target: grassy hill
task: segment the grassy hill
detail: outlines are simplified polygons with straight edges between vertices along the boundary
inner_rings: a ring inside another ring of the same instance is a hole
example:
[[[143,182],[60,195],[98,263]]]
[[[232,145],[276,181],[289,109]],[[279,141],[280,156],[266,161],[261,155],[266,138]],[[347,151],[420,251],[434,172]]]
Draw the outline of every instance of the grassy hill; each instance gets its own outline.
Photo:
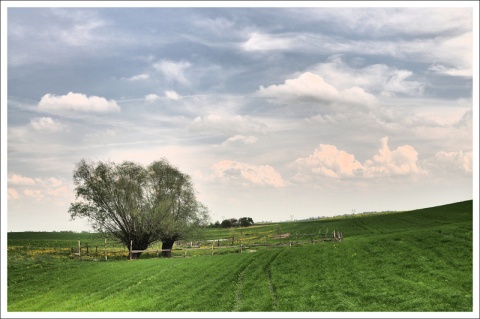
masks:
[[[283,312],[290,311],[341,312],[383,311],[396,312],[411,311],[472,312],[473,283],[472,200],[448,205],[405,212],[365,214],[309,221],[264,224],[242,229],[207,229],[203,238],[195,239],[201,245],[211,245],[206,239],[226,239],[216,243],[221,245],[212,257],[208,246],[203,255],[193,256],[189,250],[187,258],[155,258],[155,254],[144,254],[139,260],[127,261],[125,248],[116,242],[117,255],[113,254],[106,263],[102,258],[103,238],[97,234],[80,233],[8,233],[8,311],[209,311],[268,311]],[[80,259],[71,257],[71,248],[76,246],[78,240],[89,241],[91,258]],[[334,230],[344,232],[344,241],[317,241]],[[239,242],[248,247],[240,253],[234,249],[221,246]],[[259,242],[269,243],[268,247],[252,246]],[[300,245],[279,246],[291,241]],[[281,234],[291,234],[285,238],[273,238]],[[107,241],[111,251],[115,242]],[[96,255],[93,251],[95,246],[101,247]]]

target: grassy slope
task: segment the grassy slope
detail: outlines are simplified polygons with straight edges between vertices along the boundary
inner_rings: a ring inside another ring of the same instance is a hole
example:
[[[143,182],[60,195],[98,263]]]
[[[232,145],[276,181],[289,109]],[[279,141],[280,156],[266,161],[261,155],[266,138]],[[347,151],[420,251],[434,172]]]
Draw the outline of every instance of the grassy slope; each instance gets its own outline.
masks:
[[[282,232],[295,234],[324,232],[326,228],[345,231],[345,241],[336,243],[328,242],[298,247],[259,249],[253,253],[232,254],[172,259],[143,259],[136,261],[113,261],[105,262],[75,261],[65,258],[38,259],[33,256],[26,258],[16,258],[12,247],[28,240],[31,246],[37,242],[27,233],[9,234],[8,287],[8,311],[356,311],[472,311],[472,200],[448,205],[401,213],[372,215],[304,222],[281,223]],[[275,224],[242,230],[244,236],[272,234]],[[210,238],[226,237],[233,231],[209,230]],[[68,238],[50,239],[65,244]]]

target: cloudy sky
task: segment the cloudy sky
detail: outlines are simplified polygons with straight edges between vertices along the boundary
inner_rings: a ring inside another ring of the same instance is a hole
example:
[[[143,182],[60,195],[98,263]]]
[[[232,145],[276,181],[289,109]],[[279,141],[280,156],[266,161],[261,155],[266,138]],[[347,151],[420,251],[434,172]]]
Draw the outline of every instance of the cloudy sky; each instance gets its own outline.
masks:
[[[255,221],[280,221],[372,211],[416,209],[472,199],[476,185],[477,145],[473,137],[478,125],[478,95],[471,93],[478,74],[477,58],[478,6],[449,3],[452,7],[328,8],[312,2],[309,7],[171,7],[85,8],[61,7],[47,8],[9,7],[6,14],[7,58],[2,53],[2,78],[8,65],[8,96],[2,94],[2,153],[6,158],[8,166],[2,161],[5,194],[8,198],[7,215],[2,208],[2,219],[7,218],[8,231],[90,230],[86,221],[70,221],[68,207],[75,199],[72,178],[75,165],[81,158],[119,163],[126,160],[147,164],[163,157],[192,177],[199,200],[209,208],[212,221],[249,216]]]

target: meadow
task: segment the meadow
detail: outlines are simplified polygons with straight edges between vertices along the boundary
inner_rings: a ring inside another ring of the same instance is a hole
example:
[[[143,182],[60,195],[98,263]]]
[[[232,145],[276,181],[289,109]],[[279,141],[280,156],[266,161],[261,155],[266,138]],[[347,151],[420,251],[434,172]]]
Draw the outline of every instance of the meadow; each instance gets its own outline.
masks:
[[[108,239],[108,261],[104,260],[104,238],[101,234],[64,232],[48,233],[8,233],[7,288],[7,304],[9,312],[39,311],[48,312],[247,312],[471,312],[473,307],[473,277],[472,200],[406,212],[397,212],[353,215],[315,220],[253,225],[247,228],[225,229],[206,229],[202,238],[179,243],[173,253],[174,258],[157,258],[155,252],[142,254],[138,260],[127,260],[128,250],[119,243]],[[71,251],[76,249],[79,240],[90,245],[89,255],[74,256]],[[334,230],[344,232],[343,241],[324,241]],[[187,245],[197,245],[200,249],[186,249]],[[211,255],[212,239],[215,250]]]

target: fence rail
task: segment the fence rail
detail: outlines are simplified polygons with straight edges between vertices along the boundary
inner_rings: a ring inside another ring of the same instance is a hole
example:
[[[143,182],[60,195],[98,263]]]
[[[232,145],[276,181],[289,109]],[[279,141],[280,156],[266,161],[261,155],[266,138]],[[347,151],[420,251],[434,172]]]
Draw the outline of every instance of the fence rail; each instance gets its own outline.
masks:
[[[123,253],[128,253],[128,258],[132,260],[132,254],[155,253],[159,257],[160,253],[169,252],[183,252],[182,256],[172,256],[175,257],[187,257],[187,252],[192,252],[210,250],[212,256],[217,251],[221,249],[227,250],[229,249],[241,253],[245,250],[250,250],[262,247],[282,247],[286,246],[291,247],[306,244],[312,244],[321,242],[336,241],[342,241],[344,238],[344,233],[340,231],[334,230],[329,237],[325,233],[322,238],[313,238],[320,235],[310,234],[301,234],[301,236],[312,236],[312,238],[307,240],[298,240],[298,236],[294,239],[290,237],[288,242],[284,241],[289,237],[280,236],[256,238],[257,242],[244,242],[239,238],[238,245],[234,245],[234,240],[227,238],[211,240],[205,240],[194,245],[192,241],[184,242],[183,248],[180,241],[175,243],[181,247],[173,249],[149,248],[144,250],[134,249],[132,240],[127,252],[127,247],[123,246]],[[90,252],[94,247],[95,251],[95,256],[99,256],[99,245],[91,246],[89,247],[87,242],[83,247],[80,239],[78,242],[78,249],[76,252],[72,246],[71,250],[73,257],[91,256]],[[103,248],[104,259],[108,260],[107,240],[105,238]],[[228,245],[220,245],[220,242],[228,242]],[[271,242],[279,239],[284,242]],[[202,242],[209,243],[202,247]],[[112,251],[115,246],[115,244],[112,244]],[[263,241],[259,244],[258,241]],[[82,254],[82,247],[84,252]]]

